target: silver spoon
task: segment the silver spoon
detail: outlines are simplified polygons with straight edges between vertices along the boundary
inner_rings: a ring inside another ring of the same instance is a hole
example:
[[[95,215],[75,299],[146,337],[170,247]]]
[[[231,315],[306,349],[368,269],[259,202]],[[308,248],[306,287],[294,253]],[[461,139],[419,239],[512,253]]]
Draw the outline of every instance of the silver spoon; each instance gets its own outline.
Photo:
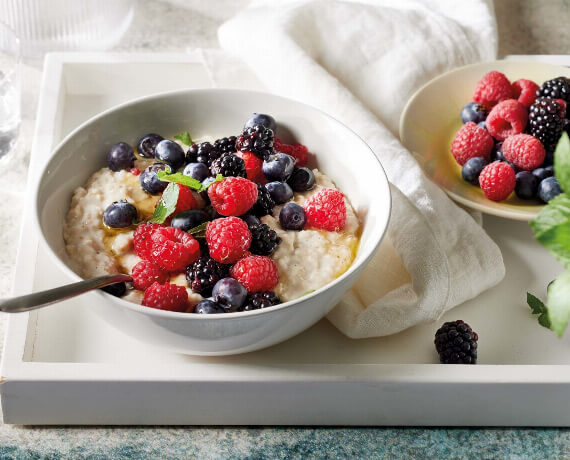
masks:
[[[13,313],[30,311],[36,309],[80,295],[89,291],[120,282],[131,282],[133,277],[123,274],[116,274],[103,276],[82,281],[48,290],[37,292],[31,294],[5,299],[0,299],[0,311],[8,313]]]

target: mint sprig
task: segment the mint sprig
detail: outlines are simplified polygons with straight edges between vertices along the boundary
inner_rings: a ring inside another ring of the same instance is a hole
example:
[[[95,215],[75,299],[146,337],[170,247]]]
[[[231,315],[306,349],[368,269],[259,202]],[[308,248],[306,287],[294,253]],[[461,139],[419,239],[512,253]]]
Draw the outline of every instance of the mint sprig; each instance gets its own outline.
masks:
[[[214,180],[205,184],[189,176],[187,176],[181,173],[171,173],[169,168],[168,170],[158,172],[157,177],[162,181],[170,182],[175,183],[186,186],[200,193],[201,192],[206,190],[215,182],[220,182],[225,178],[219,173]]]
[[[191,137],[190,133],[188,131],[184,131],[184,132],[174,136],[174,139],[178,140],[185,145],[189,146],[193,144],[194,144],[194,142]]]
[[[179,187],[175,184],[172,183],[167,186],[158,202],[153,214],[149,222],[162,224],[171,214],[175,211],[179,193]]]
[[[206,229],[209,222],[205,222],[201,224],[188,230],[187,233],[189,233],[195,238],[205,238]]]

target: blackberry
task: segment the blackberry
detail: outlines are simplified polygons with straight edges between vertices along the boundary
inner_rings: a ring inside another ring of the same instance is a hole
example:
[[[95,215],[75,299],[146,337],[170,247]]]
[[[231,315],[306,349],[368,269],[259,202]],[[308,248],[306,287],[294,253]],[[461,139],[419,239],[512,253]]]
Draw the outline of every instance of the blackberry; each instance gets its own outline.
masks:
[[[249,250],[254,254],[264,256],[268,256],[273,253],[281,242],[281,239],[274,230],[265,224],[261,224],[255,225],[249,227],[252,237],[251,245]]]
[[[237,151],[236,146],[236,140],[237,140],[236,136],[229,136],[231,137],[226,137],[218,139],[214,142],[214,148],[222,154],[225,153],[233,153]]]
[[[205,297],[209,297],[212,293],[212,290],[214,286],[219,280],[228,276],[228,265],[221,264],[208,256],[203,256],[186,268],[186,278],[192,290],[200,294]]]
[[[209,168],[211,166],[212,162],[221,156],[221,153],[209,142],[203,142],[203,143],[191,145],[186,154],[186,163],[193,163],[197,162],[206,164]]]
[[[216,176],[217,174],[221,174],[225,177],[246,177],[246,173],[245,164],[244,160],[231,153],[225,153],[219,158],[215,160],[211,163],[210,170],[212,176]]]
[[[570,80],[567,78],[562,76],[557,78],[544,82],[540,88],[536,91],[537,97],[544,97],[554,99],[562,99],[566,101],[566,102],[570,102]]]
[[[265,160],[272,154],[274,153],[273,144],[274,146],[274,134],[272,130],[261,125],[256,125],[245,129],[236,141],[236,148],[242,151],[248,151],[253,153],[260,158]]]
[[[260,217],[267,215],[272,215],[273,209],[275,203],[271,197],[268,191],[263,185],[257,184],[258,192],[258,197],[256,202],[252,208],[249,212],[254,215]]]
[[[250,311],[269,307],[274,306],[282,302],[278,295],[274,292],[270,291],[263,292],[255,292],[248,294],[244,304],[239,311]]]
[[[436,331],[434,343],[440,359],[440,362],[446,364],[476,364],[477,358],[477,348],[478,334],[472,330],[468,324],[461,320],[450,322],[446,322]]]
[[[536,99],[529,109],[529,133],[539,139],[544,146],[548,155],[553,152],[560,137],[564,126],[564,119],[560,116],[561,108],[559,103],[552,99],[542,97]]]

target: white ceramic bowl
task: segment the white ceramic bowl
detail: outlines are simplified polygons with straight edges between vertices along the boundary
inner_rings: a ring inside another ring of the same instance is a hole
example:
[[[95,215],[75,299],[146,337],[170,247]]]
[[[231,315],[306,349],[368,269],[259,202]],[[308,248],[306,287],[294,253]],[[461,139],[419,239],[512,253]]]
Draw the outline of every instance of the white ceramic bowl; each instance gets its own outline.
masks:
[[[106,320],[125,333],[145,342],[187,354],[218,355],[241,353],[263,348],[283,341],[310,327],[328,313],[352,285],[375,252],[386,230],[390,212],[390,194],[386,176],[378,160],[367,145],[351,130],[323,112],[298,102],[263,93],[228,90],[185,90],[145,97],[113,108],[89,120],[67,136],[57,148],[43,172],[36,191],[36,213],[38,226],[57,263],[73,282],[81,278],[71,270],[62,235],[62,227],[74,188],[84,184],[91,174],[106,165],[106,151],[119,140],[133,144],[146,133],[156,132],[168,137],[189,129],[194,139],[207,140],[239,132],[244,122],[254,112],[271,113],[279,123],[278,135],[285,141],[294,139],[308,146],[310,151],[317,156],[314,165],[331,177],[339,188],[347,195],[362,223],[361,242],[355,261],[348,271],[331,283],[302,298],[267,309],[218,315],[201,315],[157,310],[132,303],[99,291],[89,294],[93,309]]]

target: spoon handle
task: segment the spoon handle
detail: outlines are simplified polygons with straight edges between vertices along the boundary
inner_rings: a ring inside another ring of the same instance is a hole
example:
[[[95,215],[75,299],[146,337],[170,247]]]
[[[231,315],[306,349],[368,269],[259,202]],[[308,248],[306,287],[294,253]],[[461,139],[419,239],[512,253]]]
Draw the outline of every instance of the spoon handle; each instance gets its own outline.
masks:
[[[37,292],[31,294],[5,299],[0,299],[0,311],[9,313],[24,312],[40,308],[87,292],[91,290],[96,289],[112,284],[122,282],[132,281],[132,277],[124,274],[115,274],[103,276],[82,281],[48,290]]]

